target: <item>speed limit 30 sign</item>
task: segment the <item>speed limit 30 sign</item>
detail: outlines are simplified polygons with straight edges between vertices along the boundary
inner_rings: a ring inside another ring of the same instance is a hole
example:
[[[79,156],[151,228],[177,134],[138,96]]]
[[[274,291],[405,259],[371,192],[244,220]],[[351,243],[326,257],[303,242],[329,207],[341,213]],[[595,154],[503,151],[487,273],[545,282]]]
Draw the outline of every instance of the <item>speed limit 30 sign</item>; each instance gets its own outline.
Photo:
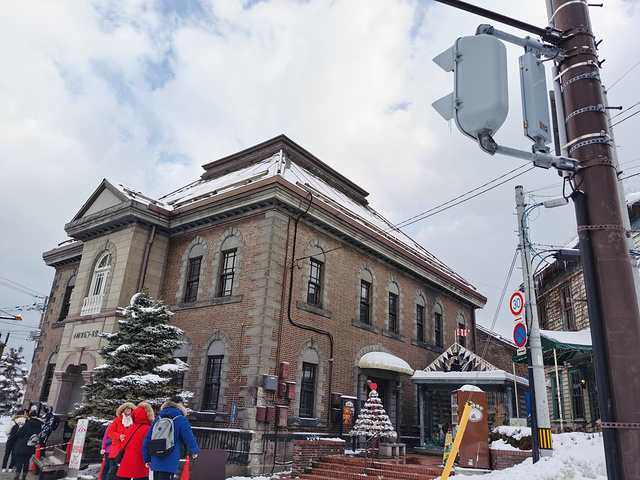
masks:
[[[510,301],[510,309],[511,313],[515,316],[519,316],[522,312],[524,305],[524,298],[520,292],[516,292],[511,295]]]

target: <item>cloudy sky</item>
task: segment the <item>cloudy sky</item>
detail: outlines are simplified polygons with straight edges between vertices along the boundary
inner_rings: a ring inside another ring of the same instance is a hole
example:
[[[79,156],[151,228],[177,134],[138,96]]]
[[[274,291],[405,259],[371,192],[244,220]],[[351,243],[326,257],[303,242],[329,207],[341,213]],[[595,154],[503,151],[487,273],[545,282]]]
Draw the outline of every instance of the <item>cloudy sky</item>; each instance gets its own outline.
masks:
[[[495,189],[405,227],[407,233],[472,283],[490,300],[478,315],[480,322],[510,336],[512,325],[507,305],[498,306],[517,245],[514,187],[523,184],[532,203],[562,195],[561,179],[554,171],[530,170],[523,160],[487,155],[434,112],[430,104],[452,90],[452,77],[430,61],[462,35],[473,35],[481,22],[522,37],[526,33],[429,0],[268,1],[146,0],[47,1],[5,0],[0,3],[0,192],[2,231],[0,238],[0,309],[12,315],[41,299],[28,294],[48,295],[54,270],[44,265],[41,254],[67,239],[64,228],[104,177],[157,198],[200,177],[202,165],[283,133],[370,192],[370,204],[396,224],[469,192]],[[626,176],[640,172],[640,155],[632,142],[640,124],[639,106],[640,55],[635,47],[640,16],[639,0],[606,0],[604,8],[590,8],[603,66],[602,78],[609,91],[609,104],[626,109],[614,120],[619,159]],[[531,236],[539,251],[569,242],[576,234],[572,206],[532,213]],[[510,114],[495,140],[504,145],[528,151],[530,142],[523,137],[517,64],[521,48],[509,45]],[[545,0],[475,0],[477,5],[541,27],[547,25]],[[2,339],[11,331],[9,346],[25,345],[29,361],[34,344],[26,340],[28,331],[38,328],[39,313],[24,309],[22,323],[0,320]],[[523,279],[517,267],[509,282],[507,297]],[[640,175],[624,182],[627,192],[640,190]]]

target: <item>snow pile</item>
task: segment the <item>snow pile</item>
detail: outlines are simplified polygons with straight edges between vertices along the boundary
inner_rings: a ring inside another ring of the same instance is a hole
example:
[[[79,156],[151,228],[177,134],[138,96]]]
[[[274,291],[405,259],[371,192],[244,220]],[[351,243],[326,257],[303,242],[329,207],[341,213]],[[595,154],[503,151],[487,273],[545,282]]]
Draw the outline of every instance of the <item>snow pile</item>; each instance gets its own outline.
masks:
[[[601,434],[569,433],[553,434],[554,453],[552,457],[543,457],[535,465],[530,458],[520,464],[508,469],[493,472],[482,476],[482,480],[511,480],[515,478],[522,480],[607,480],[604,456],[604,448]],[[461,473],[457,473],[456,478],[462,477]]]

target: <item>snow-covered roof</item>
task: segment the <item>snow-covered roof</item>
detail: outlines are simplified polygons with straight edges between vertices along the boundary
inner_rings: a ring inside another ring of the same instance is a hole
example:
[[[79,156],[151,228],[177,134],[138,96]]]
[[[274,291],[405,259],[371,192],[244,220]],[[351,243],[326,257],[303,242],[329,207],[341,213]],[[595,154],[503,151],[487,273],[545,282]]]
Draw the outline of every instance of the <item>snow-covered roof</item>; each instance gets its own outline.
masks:
[[[558,344],[569,344],[577,347],[581,346],[588,347],[592,347],[592,342],[590,329],[586,329],[581,331],[566,331],[544,330],[540,330],[540,334]]]
[[[148,205],[155,205],[169,212],[177,210],[257,182],[275,177],[279,177],[311,193],[316,201],[320,201],[371,231],[378,236],[408,252],[472,290],[476,290],[470,283],[399,229],[375,210],[369,206],[365,198],[369,194],[315,158],[306,162],[290,158],[281,150],[277,152],[265,152],[265,157],[243,162],[223,159],[204,166],[207,171],[202,178],[157,199],[152,198],[130,188],[107,180],[124,197]],[[301,148],[285,137],[281,136],[285,145]],[[219,162],[224,168],[214,166]]]
[[[378,351],[374,352],[369,352],[361,357],[358,364],[359,368],[367,368],[391,371],[409,375],[413,375],[414,371],[407,362],[389,353]]]
[[[453,371],[443,372],[445,371],[434,371],[416,370],[411,379],[413,383],[426,383],[449,384],[457,385],[458,384],[481,384],[479,385],[513,383],[514,379],[519,384],[526,387],[528,386],[528,381],[521,377],[509,373],[502,370],[478,371],[469,371],[465,372]]]

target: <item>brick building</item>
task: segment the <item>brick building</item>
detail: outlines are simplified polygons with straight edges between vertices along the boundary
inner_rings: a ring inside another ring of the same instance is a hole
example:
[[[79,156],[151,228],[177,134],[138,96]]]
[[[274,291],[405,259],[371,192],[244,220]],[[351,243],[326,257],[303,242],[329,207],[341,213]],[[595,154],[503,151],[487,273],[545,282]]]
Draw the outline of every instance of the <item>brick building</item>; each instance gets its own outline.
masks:
[[[291,440],[307,433],[333,435],[340,431],[339,394],[355,397],[356,409],[366,400],[368,381],[376,382],[386,410],[400,435],[411,435],[418,421],[417,394],[407,375],[426,367],[453,343],[455,328],[470,329],[466,347],[475,350],[475,311],[487,302],[468,282],[395,228],[368,205],[365,191],[283,135],[205,165],[200,179],[156,200],[105,179],[64,229],[74,241],[43,254],[45,262],[56,270],[49,305],[42,324],[25,399],[48,402],[60,416],[67,414],[82,396],[81,386],[102,361],[97,352],[103,343],[100,332],[113,332],[133,294],[144,289],[166,302],[175,314],[171,322],[185,331],[185,346],[173,354],[191,365],[183,380],[183,387],[194,392],[190,417],[204,448],[227,448],[233,473],[256,474],[291,459]],[[371,352],[388,355],[389,363],[372,362]]]
[[[536,299],[547,382],[547,390],[552,430],[592,430],[596,428],[600,415],[591,342],[589,315],[582,266],[579,257],[550,261],[535,274]],[[640,241],[640,193],[627,195],[627,211],[630,219],[633,242],[637,250]],[[577,240],[569,246],[577,250]],[[515,360],[526,361],[521,358]]]

